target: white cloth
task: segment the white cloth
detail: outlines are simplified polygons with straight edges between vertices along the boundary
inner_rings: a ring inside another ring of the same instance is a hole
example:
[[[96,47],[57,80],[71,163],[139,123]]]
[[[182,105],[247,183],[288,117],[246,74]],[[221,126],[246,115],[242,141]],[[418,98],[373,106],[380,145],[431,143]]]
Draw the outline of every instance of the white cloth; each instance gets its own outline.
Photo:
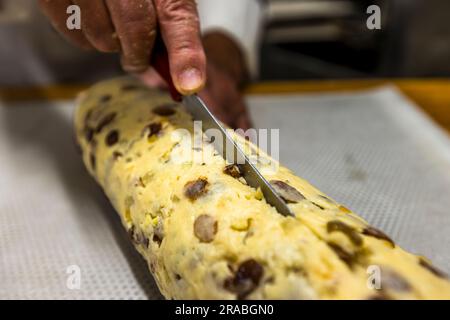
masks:
[[[258,51],[263,19],[263,7],[259,0],[197,0],[202,31],[205,32],[210,30],[219,29],[226,31],[236,39],[243,49],[250,71],[253,76],[257,76],[258,62]]]

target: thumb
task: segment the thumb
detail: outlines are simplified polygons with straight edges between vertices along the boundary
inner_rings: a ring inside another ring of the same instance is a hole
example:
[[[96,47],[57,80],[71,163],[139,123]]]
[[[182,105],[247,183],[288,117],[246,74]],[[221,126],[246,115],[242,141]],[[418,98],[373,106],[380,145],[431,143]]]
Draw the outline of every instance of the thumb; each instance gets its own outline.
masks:
[[[162,37],[168,52],[171,75],[175,86],[180,93],[187,95],[200,91],[204,87],[206,79],[206,59],[201,40],[198,15],[195,0],[154,0],[157,13],[160,30]]]

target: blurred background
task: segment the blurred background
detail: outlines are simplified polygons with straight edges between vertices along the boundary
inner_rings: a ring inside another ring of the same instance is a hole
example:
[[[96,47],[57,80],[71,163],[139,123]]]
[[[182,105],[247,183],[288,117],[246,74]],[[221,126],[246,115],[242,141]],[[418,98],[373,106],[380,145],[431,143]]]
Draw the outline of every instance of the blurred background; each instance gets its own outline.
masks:
[[[333,0],[329,1],[313,0],[269,0],[266,15],[266,28],[262,48],[261,76],[269,79],[290,78],[344,78],[367,77],[415,77],[450,76],[450,0]],[[366,24],[367,17],[366,8],[374,3],[381,8],[382,30],[368,30]]]
[[[398,77],[448,77],[450,73],[450,1],[443,0],[266,0],[264,10],[264,28],[260,45],[259,76],[261,80]],[[66,43],[49,25],[37,8],[37,0],[0,0],[0,85],[22,85],[42,83],[93,81],[121,72],[117,57],[109,55],[83,52]],[[368,30],[366,26],[367,15],[366,10],[372,3],[381,7],[382,30]]]

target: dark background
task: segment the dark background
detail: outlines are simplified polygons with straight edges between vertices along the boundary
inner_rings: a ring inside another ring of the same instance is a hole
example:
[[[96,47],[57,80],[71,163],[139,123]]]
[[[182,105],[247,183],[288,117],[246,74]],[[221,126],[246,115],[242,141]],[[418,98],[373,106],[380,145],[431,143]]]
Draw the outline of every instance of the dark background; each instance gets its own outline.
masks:
[[[266,79],[333,78],[398,77],[448,77],[450,73],[450,0],[388,0],[384,1],[346,0],[323,1],[319,0],[291,0],[275,1],[266,1],[269,6],[286,8],[287,13],[274,9],[279,14],[267,17],[266,28],[261,53],[261,78]],[[368,30],[366,26],[367,15],[366,10],[371,3],[381,7],[382,30]],[[324,4],[322,9],[311,10],[311,15],[299,18],[293,9],[297,5],[297,10],[302,11],[301,6],[305,6],[305,11],[311,3],[315,4],[320,3]],[[290,12],[289,5],[293,8]]]
[[[450,0],[260,0],[266,3],[266,13],[260,52],[259,80],[271,80],[411,77],[450,77]],[[69,44],[51,28],[47,20],[38,9],[36,0],[0,0],[0,85],[30,85],[54,83],[91,82],[122,73],[117,56],[82,51]],[[381,6],[382,30],[369,30],[365,24],[369,16],[366,12],[368,6],[374,4]]]

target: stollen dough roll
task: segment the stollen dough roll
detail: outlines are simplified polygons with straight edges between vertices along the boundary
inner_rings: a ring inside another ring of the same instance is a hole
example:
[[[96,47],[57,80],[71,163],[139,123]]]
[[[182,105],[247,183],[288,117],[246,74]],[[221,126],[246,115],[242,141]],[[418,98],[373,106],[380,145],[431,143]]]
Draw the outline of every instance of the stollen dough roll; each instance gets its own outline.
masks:
[[[237,138],[246,152],[259,154],[258,167],[289,206],[295,217],[284,217],[266,203],[260,190],[249,187],[242,178],[239,166],[229,164],[216,152],[207,136],[200,137],[200,149],[192,140],[193,122],[182,106],[171,101],[168,95],[160,91],[148,89],[132,78],[121,78],[100,83],[81,95],[75,117],[76,137],[82,151],[84,163],[91,174],[102,187],[117,211],[136,248],[145,259],[163,295],[170,299],[450,299],[450,283],[442,272],[437,269],[425,258],[408,253],[395,244],[386,234],[368,225],[365,221],[282,166],[276,171],[268,170],[268,163],[276,163],[255,146],[241,138]]]

